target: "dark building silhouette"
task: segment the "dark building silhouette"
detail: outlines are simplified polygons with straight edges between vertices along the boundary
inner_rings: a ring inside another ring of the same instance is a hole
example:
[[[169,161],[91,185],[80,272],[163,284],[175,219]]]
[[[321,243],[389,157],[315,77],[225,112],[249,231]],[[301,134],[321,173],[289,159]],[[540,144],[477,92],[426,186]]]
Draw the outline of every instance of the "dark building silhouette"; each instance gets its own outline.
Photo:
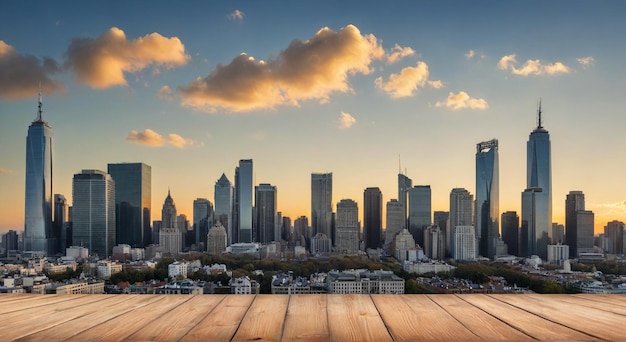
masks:
[[[382,243],[382,208],[383,204],[382,199],[382,193],[378,187],[365,188],[364,195],[364,212],[363,239],[365,243],[365,248],[371,248],[375,249],[381,247]]]

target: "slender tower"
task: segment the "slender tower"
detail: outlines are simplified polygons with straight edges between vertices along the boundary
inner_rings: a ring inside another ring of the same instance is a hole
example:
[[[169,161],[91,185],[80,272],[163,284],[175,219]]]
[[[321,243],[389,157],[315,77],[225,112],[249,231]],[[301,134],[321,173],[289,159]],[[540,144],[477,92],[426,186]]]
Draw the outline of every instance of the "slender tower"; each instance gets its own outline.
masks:
[[[47,255],[49,250],[49,244],[55,244],[52,232],[52,206],[53,186],[52,182],[53,148],[53,131],[49,124],[43,120],[42,109],[42,94],[39,90],[38,114],[36,120],[29,125],[26,146],[25,208],[24,251],[37,255]]]
[[[499,235],[499,174],[498,151],[498,139],[478,143],[476,153],[476,188],[475,217],[476,237],[478,241],[478,252],[481,256],[492,258],[496,255],[496,246]]]

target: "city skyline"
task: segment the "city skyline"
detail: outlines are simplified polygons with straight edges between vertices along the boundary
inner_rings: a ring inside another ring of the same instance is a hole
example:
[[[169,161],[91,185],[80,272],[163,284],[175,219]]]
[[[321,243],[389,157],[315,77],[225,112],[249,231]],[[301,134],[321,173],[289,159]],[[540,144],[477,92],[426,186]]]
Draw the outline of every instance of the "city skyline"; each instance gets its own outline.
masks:
[[[450,190],[461,187],[475,195],[474,144],[494,137],[499,140],[500,212],[521,211],[520,193],[526,189],[526,143],[529,131],[536,127],[535,102],[543,98],[543,124],[551,133],[553,222],[565,223],[565,196],[574,189],[585,192],[588,210],[594,211],[596,234],[611,220],[626,221],[626,184],[620,180],[625,161],[618,152],[626,146],[621,136],[626,120],[619,112],[626,105],[623,63],[626,47],[615,44],[626,32],[621,15],[626,9],[626,3],[608,1],[599,6],[589,2],[549,3],[461,3],[433,2],[397,2],[393,9],[372,1],[357,7],[354,3],[311,2],[258,4],[253,2],[213,3],[189,3],[174,7],[161,2],[111,3],[95,9],[95,4],[69,3],[8,4],[0,16],[0,231],[23,230],[26,137],[28,126],[37,116],[37,93],[40,80],[44,96],[43,115],[54,131],[55,156],[53,194],[63,194],[71,204],[72,176],[84,169],[106,170],[108,163],[144,163],[152,167],[152,208],[160,208],[170,188],[179,212],[191,217],[194,198],[214,199],[214,185],[223,173],[234,182],[234,169],[240,159],[254,159],[253,185],[272,183],[279,193],[277,210],[293,219],[310,214],[310,174],[333,173],[333,211],[340,199],[351,198],[363,209],[362,192],[367,187],[380,187],[384,203],[397,196],[398,155],[401,160],[400,171],[412,179],[414,185],[431,185],[433,210],[448,210]],[[313,66],[303,62],[308,55],[320,58]],[[111,56],[100,53],[110,47]],[[248,96],[258,90],[259,98]]]

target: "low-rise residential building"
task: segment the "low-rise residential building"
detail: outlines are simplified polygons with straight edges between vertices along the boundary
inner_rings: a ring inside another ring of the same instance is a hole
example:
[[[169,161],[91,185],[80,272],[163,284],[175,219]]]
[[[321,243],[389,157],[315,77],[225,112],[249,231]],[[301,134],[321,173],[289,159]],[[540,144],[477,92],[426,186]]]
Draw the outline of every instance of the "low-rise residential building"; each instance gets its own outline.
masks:
[[[242,294],[246,295],[255,294],[260,294],[260,288],[258,284],[255,280],[252,280],[246,276],[236,278],[231,278],[229,284],[232,294]]]
[[[97,274],[98,278],[105,279],[109,279],[112,275],[123,271],[123,264],[109,260],[98,261],[97,268]]]
[[[188,280],[183,280],[181,281],[176,281],[166,285],[161,286],[155,289],[155,294],[185,294],[196,295],[203,294],[203,287],[196,283],[192,281]]]
[[[79,281],[71,281],[67,283],[59,284],[52,285],[53,293],[60,294],[104,294],[104,281],[82,280]],[[46,287],[46,292],[50,291]]]
[[[385,271],[381,270],[371,271],[360,269],[359,270],[335,271],[329,272],[326,281],[329,294],[403,294],[405,289],[405,280],[399,277],[390,271]]]
[[[168,265],[168,277],[173,278],[181,277],[183,278],[187,278],[189,266],[189,263],[185,261],[175,261],[175,262]]]
[[[450,272],[456,268],[442,261],[429,260],[424,262],[420,261],[416,261],[412,262],[406,261],[403,264],[403,268],[406,272],[419,274],[445,272]]]

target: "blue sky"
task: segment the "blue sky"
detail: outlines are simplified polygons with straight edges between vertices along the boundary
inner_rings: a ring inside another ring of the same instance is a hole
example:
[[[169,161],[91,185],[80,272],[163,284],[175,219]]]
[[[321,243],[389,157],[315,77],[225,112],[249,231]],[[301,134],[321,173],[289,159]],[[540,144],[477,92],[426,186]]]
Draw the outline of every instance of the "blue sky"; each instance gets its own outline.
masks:
[[[434,210],[447,210],[450,189],[461,186],[474,193],[475,143],[497,137],[500,143],[500,210],[520,210],[520,198],[525,186],[526,141],[535,124],[536,101],[542,97],[545,127],[551,132],[552,145],[554,221],[563,222],[564,196],[571,190],[584,190],[588,209],[595,211],[597,233],[610,219],[626,220],[623,139],[626,67],[625,23],[626,3],[619,1],[540,1],[518,2],[484,1],[395,1],[391,5],[378,1],[328,1],[172,2],[144,1],[80,2],[6,1],[0,11],[0,123],[0,230],[23,228],[24,156],[27,128],[37,113],[37,81],[44,78],[44,117],[55,130],[55,191],[71,199],[71,177],[82,169],[105,169],[109,162],[144,162],[152,166],[153,219],[157,219],[169,186],[180,211],[190,217],[193,199],[201,196],[213,200],[213,185],[223,172],[232,180],[237,160],[253,158],[256,182],[277,185],[279,209],[291,217],[310,214],[310,172],[334,172],[333,202],[350,197],[361,204],[365,187],[380,186],[385,201],[397,197],[398,154],[414,184],[431,184]],[[30,65],[24,73],[10,73],[25,65]],[[142,49],[139,39],[153,44]],[[33,85],[16,91],[17,84]],[[111,59],[101,60],[105,50]]]

